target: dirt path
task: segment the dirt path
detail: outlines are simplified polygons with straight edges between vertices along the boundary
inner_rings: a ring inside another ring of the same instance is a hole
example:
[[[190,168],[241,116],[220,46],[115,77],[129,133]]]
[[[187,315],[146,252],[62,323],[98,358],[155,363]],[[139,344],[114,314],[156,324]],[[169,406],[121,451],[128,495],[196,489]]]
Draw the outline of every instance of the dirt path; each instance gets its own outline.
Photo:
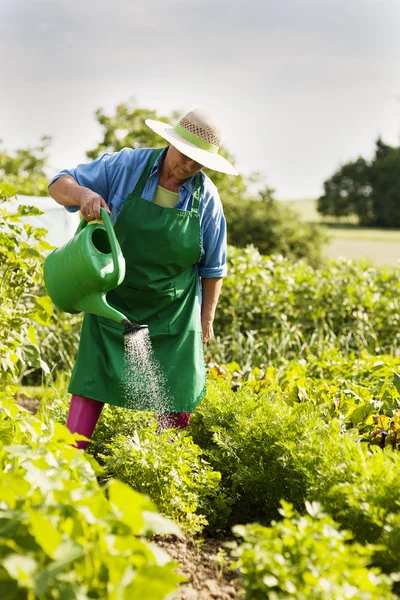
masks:
[[[240,591],[240,581],[238,572],[229,569],[229,556],[222,561],[217,558],[220,548],[226,552],[219,540],[205,540],[201,542],[170,539],[164,537],[155,539],[156,543],[168,552],[173,559],[181,565],[178,572],[188,578],[188,582],[182,583],[176,596],[176,600],[220,600],[243,599],[244,595]]]

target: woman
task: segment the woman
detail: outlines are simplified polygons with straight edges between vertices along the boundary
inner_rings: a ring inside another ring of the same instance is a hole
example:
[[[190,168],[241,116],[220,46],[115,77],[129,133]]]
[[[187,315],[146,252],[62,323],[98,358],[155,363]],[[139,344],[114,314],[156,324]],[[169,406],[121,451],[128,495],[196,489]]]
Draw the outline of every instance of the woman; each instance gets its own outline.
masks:
[[[104,207],[110,213],[126,264],[126,275],[122,284],[107,295],[108,302],[123,312],[131,321],[147,324],[155,357],[161,368],[168,392],[161,410],[150,401],[133,402],[125,397],[122,386],[124,357],[122,325],[88,313],[84,316],[79,349],[69,388],[72,397],[67,423],[69,429],[90,438],[105,403],[141,410],[158,411],[160,428],[183,427],[189,425],[190,415],[205,395],[205,371],[203,345],[213,337],[213,319],[226,269],[226,224],[218,192],[210,180],[202,171],[203,167],[230,174],[237,174],[233,166],[217,153],[221,142],[219,128],[205,112],[197,109],[186,114],[174,128],[162,122],[147,119],[145,124],[166,140],[169,146],[160,150],[148,149],[124,149],[118,153],[106,154],[90,164],[78,165],[75,169],[62,171],[50,182],[49,191],[52,197],[70,211],[79,210],[88,221],[100,218],[100,208]],[[87,442],[78,442],[79,447],[86,448]]]

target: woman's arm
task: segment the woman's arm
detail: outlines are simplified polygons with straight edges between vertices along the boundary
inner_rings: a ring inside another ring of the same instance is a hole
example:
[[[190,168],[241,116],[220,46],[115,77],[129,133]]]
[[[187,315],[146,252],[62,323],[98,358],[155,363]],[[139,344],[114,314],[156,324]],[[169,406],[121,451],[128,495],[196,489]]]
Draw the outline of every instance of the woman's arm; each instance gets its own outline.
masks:
[[[110,213],[110,211],[105,201],[100,195],[86,187],[80,185],[72,176],[64,175],[49,186],[49,193],[56,202],[64,206],[79,206],[82,214],[87,220],[100,219],[100,208],[103,207]]]
[[[213,338],[213,322],[218,301],[222,286],[222,278],[202,278],[202,298],[201,317],[201,321],[203,336],[203,343],[206,343]]]

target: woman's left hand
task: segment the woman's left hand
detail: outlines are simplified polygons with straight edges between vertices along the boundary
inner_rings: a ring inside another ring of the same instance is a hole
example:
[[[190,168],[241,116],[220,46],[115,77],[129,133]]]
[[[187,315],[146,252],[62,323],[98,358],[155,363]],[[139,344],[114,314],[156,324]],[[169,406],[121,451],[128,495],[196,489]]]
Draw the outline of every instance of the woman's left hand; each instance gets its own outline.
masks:
[[[201,323],[202,327],[203,339],[203,344],[205,344],[212,339],[214,335],[213,328],[213,321],[207,320],[202,318]]]

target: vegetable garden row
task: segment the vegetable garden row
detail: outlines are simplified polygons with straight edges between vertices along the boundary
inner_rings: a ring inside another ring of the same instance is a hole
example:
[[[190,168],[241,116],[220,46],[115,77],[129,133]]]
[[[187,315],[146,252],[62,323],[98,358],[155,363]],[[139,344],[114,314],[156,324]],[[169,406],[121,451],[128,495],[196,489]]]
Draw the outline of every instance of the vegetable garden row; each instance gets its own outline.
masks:
[[[163,599],[174,592],[182,579],[168,555],[153,542],[152,535],[231,537],[226,549],[240,576],[245,596],[250,599],[386,599],[398,597],[400,553],[400,375],[399,337],[400,269],[388,272],[348,261],[335,262],[318,269],[278,257],[262,257],[252,246],[244,250],[230,249],[230,265],[215,326],[216,338],[208,349],[208,393],[185,431],[157,433],[154,416],[106,406],[86,454],[69,446],[74,439],[64,426],[68,405],[65,383],[75,352],[80,319],[53,311],[42,287],[43,233],[23,226],[3,209],[0,216],[1,333],[0,450],[0,597],[6,599]],[[14,404],[23,383],[39,383],[43,376],[48,386],[36,417]]]

